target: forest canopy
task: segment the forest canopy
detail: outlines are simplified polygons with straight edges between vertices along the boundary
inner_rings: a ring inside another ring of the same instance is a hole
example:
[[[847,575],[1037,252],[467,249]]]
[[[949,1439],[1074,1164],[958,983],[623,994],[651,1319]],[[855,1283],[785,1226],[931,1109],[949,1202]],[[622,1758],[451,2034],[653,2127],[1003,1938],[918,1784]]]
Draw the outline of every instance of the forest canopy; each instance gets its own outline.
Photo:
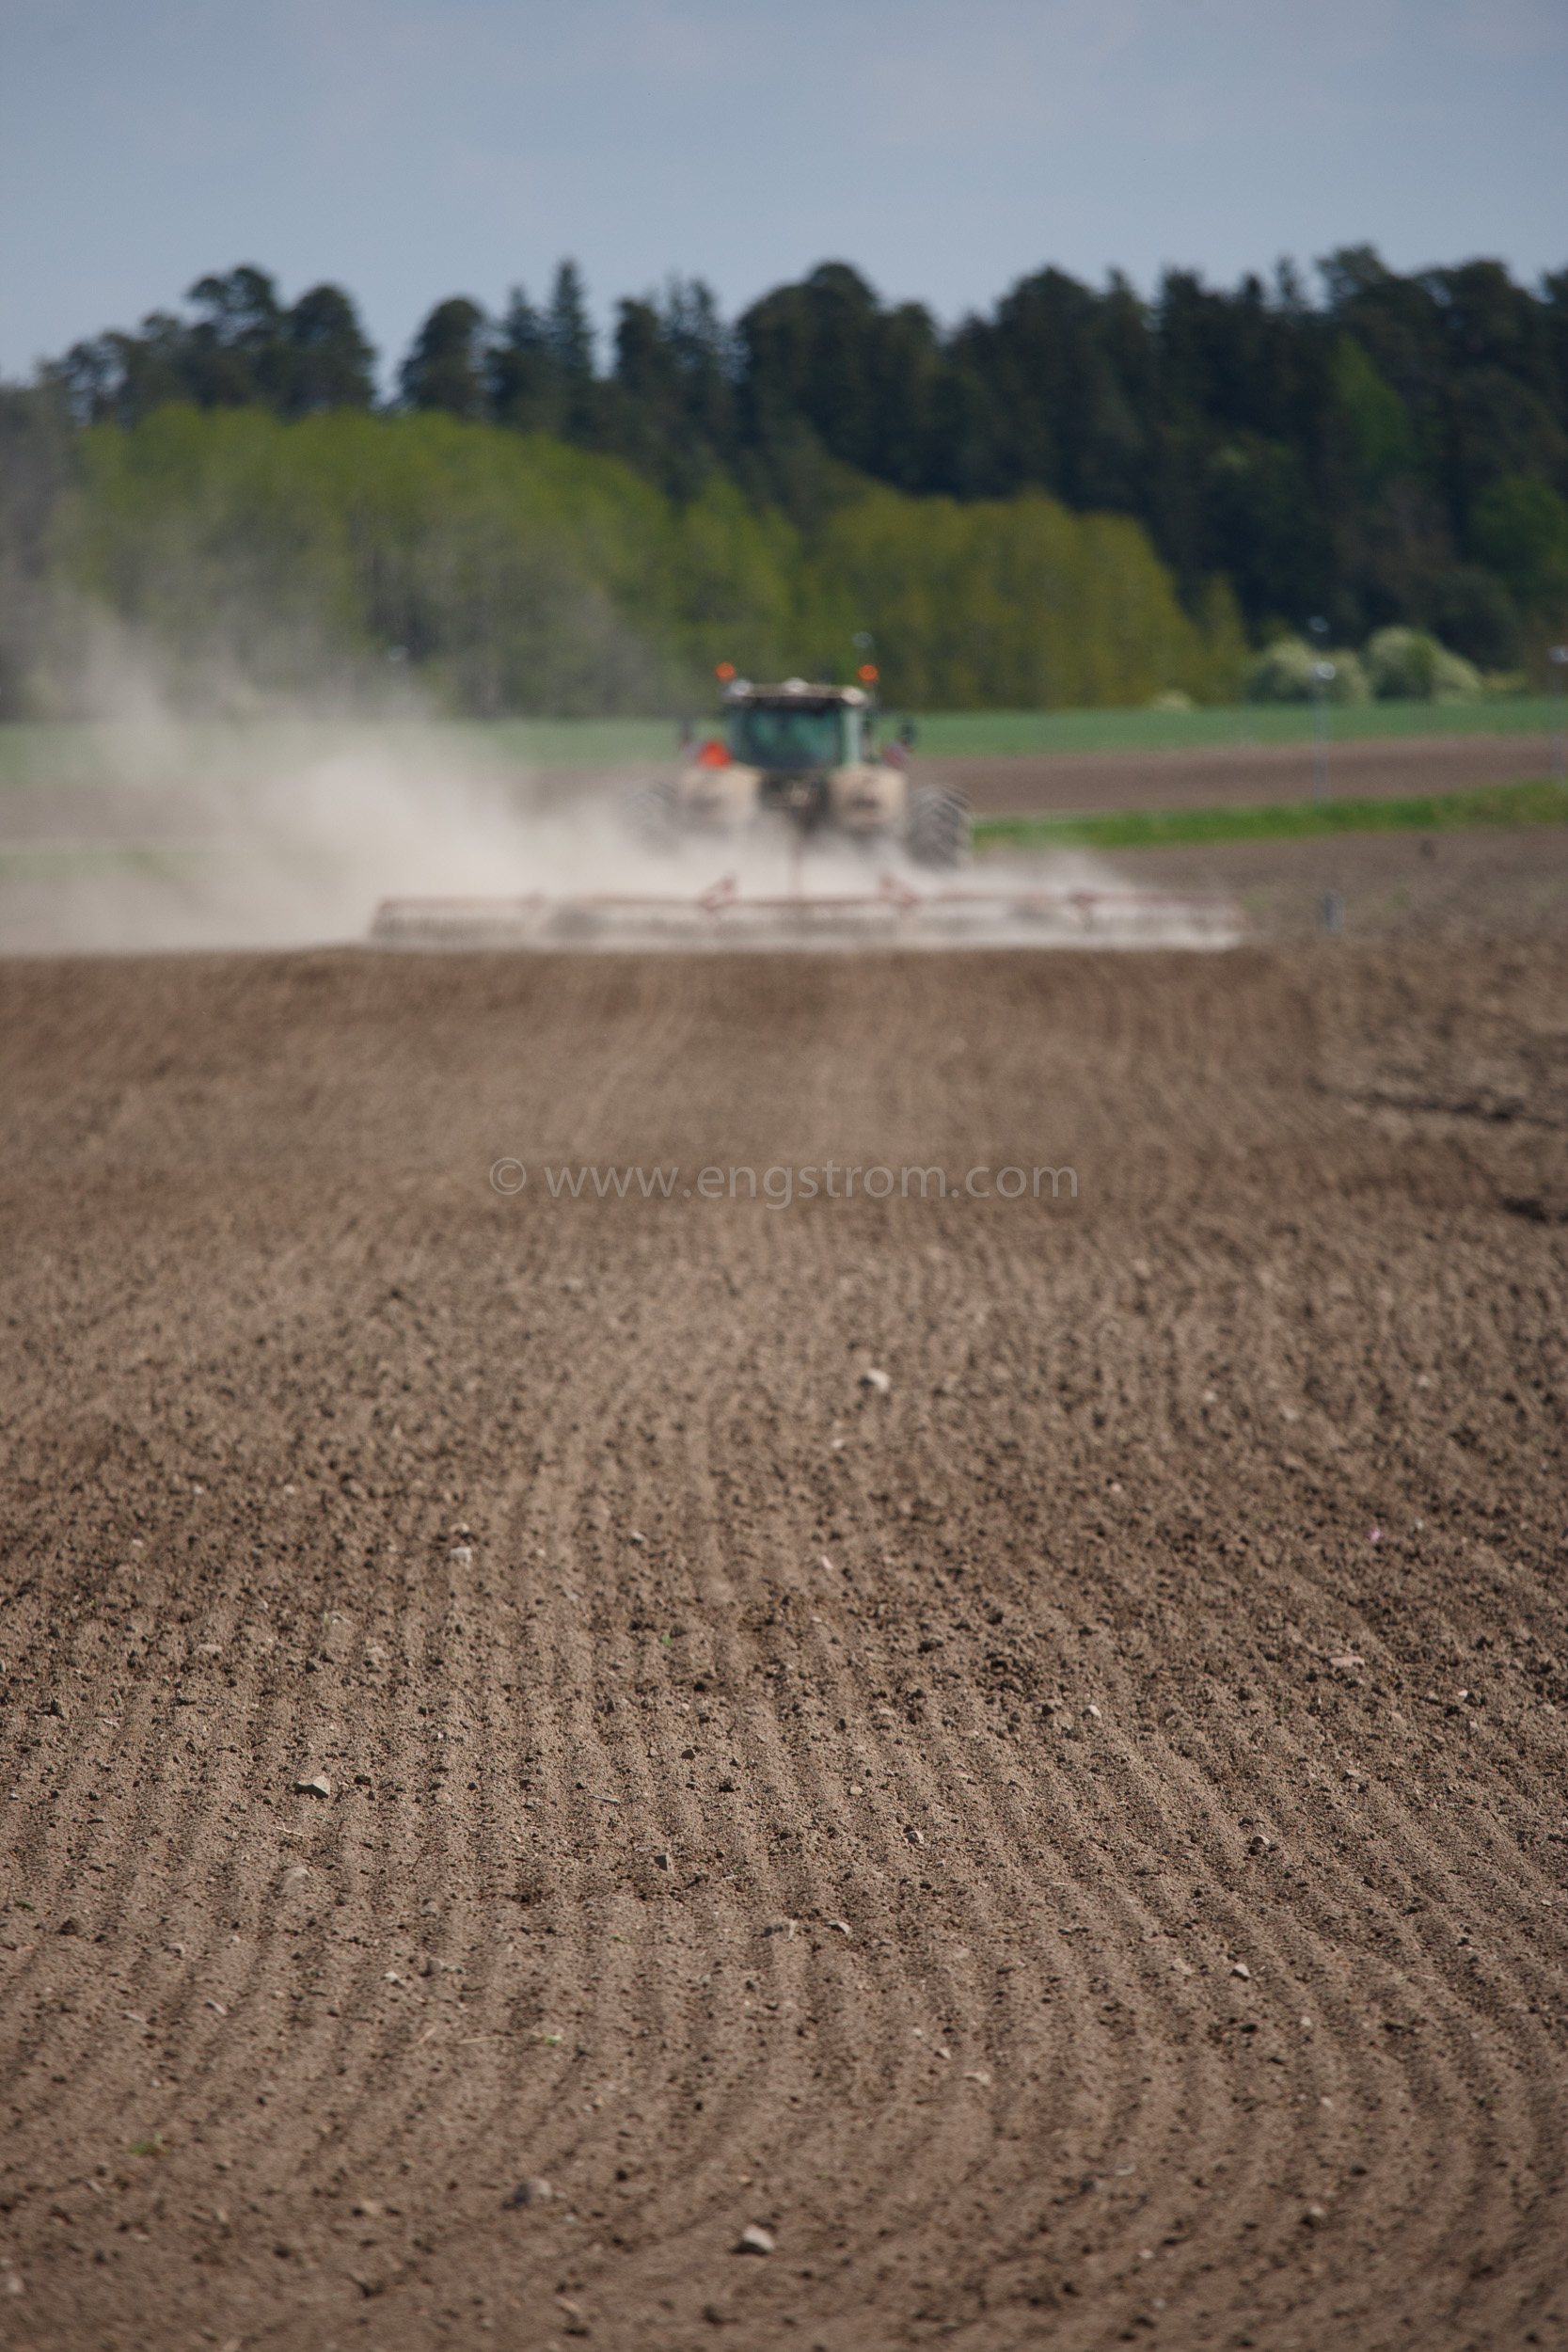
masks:
[[[282,671],[325,641],[407,659],[461,708],[662,707],[721,654],[752,669],[845,669],[856,633],[874,634],[891,694],[910,703],[1035,705],[1132,700],[1165,690],[1232,696],[1257,650],[1321,615],[1335,644],[1358,647],[1393,627],[1426,634],[1484,672],[1535,669],[1568,620],[1568,270],[1526,289],[1492,260],[1400,277],[1364,246],[1320,262],[1317,299],[1290,266],[1226,291],[1173,270],[1148,299],[1117,276],[1097,290],[1050,267],[1021,280],[991,310],[943,327],[919,304],[886,304],[847,263],[829,262],[727,321],[700,281],[621,301],[602,364],[579,273],[563,262],[544,302],[517,288],[498,316],[464,294],[436,304],[380,396],[373,353],[347,292],[321,284],[290,304],[254,264],[198,280],[182,307],[82,343],[0,396],[0,697],[24,695],[39,583],[94,597],[123,619],[188,645],[237,631]]]

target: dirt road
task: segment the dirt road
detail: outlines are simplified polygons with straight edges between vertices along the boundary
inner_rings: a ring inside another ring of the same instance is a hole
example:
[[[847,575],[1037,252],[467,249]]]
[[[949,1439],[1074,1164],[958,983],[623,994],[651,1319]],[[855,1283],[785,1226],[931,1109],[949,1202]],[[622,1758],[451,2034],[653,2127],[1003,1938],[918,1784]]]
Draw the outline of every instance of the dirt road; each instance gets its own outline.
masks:
[[[1293,803],[1313,798],[1316,776],[1313,748],[1303,745],[1242,744],[1158,753],[994,756],[928,763],[968,794],[975,810],[987,814],[1110,811]],[[1550,773],[1554,747],[1546,736],[1498,735],[1330,742],[1324,770],[1329,796],[1335,800],[1400,798],[1480,788]]]
[[[919,758],[919,771],[965,790],[977,812],[995,815],[1266,803],[1311,799],[1315,786],[1315,754],[1309,739],[1297,744],[1242,743],[1142,753],[1022,754]],[[1494,734],[1386,739],[1329,739],[1326,772],[1329,793],[1336,799],[1381,799],[1479,788],[1550,773],[1555,751],[1550,735]],[[577,768],[536,771],[529,780],[530,792],[551,803],[623,787],[635,771]]]
[[[1568,2343],[1568,1518],[1562,1434],[1568,1382],[1568,943],[1470,940],[1266,946],[1225,956],[680,961],[247,956],[0,965],[5,1486],[0,2342],[38,2347],[771,2347],[1215,2345],[1341,2352]],[[958,1197],[901,1198],[903,1168],[942,1168]],[[748,1199],[744,1168],[790,1170],[788,1206]]]

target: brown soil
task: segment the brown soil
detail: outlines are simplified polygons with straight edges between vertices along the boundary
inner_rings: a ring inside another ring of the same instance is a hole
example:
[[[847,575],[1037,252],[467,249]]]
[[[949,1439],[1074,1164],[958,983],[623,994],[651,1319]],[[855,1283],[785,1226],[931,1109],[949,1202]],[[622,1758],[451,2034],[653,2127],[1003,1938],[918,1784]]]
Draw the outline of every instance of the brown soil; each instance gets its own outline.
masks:
[[[1479,937],[1568,935],[1568,825],[1491,831],[1340,835],[1316,840],[1244,843],[1120,852],[1096,860],[1129,884],[1176,892],[1221,890],[1238,897],[1259,938],[1302,939],[1318,930],[1324,893],[1337,890],[1344,901],[1346,934],[1353,939],[1428,937],[1464,947]]]
[[[1315,775],[1312,748],[1304,746],[1236,745],[1144,755],[999,756],[929,763],[931,770],[967,792],[976,811],[990,815],[1299,802],[1313,797]],[[1335,799],[1397,798],[1479,788],[1548,773],[1552,753],[1549,737],[1498,735],[1330,744],[1327,766],[1328,790]]]
[[[40,2347],[769,2347],[1219,2345],[1441,2351],[1568,2341],[1568,1639],[1562,1411],[1568,1390],[1568,944],[1473,938],[1265,946],[1225,956],[734,960],[412,959],[351,952],[0,966],[7,1866],[0,1927],[5,2342]],[[1077,1202],[687,1200],[699,1167],[1070,1165]],[[546,1165],[681,1165],[674,1199],[549,1199]],[[531,1181],[501,1198],[486,1171],[515,1152]]]

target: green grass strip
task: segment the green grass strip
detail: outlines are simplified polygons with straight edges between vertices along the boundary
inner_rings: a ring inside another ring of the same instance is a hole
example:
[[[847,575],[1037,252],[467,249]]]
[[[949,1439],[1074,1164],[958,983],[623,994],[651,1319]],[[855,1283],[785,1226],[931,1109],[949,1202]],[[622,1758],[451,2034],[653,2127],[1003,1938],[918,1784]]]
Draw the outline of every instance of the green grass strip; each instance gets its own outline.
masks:
[[[1138,810],[1069,816],[981,816],[974,822],[974,842],[979,849],[1085,848],[1101,850],[1315,837],[1347,833],[1436,832],[1568,823],[1568,789],[1544,778],[1475,790],[1418,797],[1182,809]]]
[[[45,842],[36,845],[12,843],[0,850],[0,880],[50,880],[94,874],[135,873],[163,879],[177,878],[202,860],[202,850],[180,845],[160,846],[129,844],[65,844]]]
[[[1223,746],[1308,745],[1314,737],[1314,715],[1308,705],[1201,706],[1183,712],[1110,708],[1022,712],[990,711],[918,714],[920,755],[932,759],[1006,755],[1028,755],[1144,753]],[[1555,732],[1564,724],[1563,702],[1552,696],[1508,696],[1463,704],[1403,702],[1332,707],[1327,718],[1330,756],[1336,743]]]
[[[438,721],[410,728],[405,723],[191,723],[153,736],[85,723],[0,723],[0,790],[39,786],[163,785],[183,776],[244,773],[277,761],[307,762],[379,739],[404,755],[445,749],[503,767],[661,765],[676,756],[676,722],[669,718]],[[963,757],[1148,754],[1224,746],[1307,745],[1313,739],[1314,714],[1307,705],[1203,706],[1176,712],[1143,707],[1019,711],[985,710],[917,713],[919,756],[932,762]],[[1519,694],[1460,704],[1404,702],[1333,707],[1328,715],[1329,746],[1360,741],[1557,732],[1566,716],[1561,697]],[[702,733],[712,733],[720,723],[714,705],[699,696],[690,712]],[[905,714],[892,705],[881,714],[884,734]]]

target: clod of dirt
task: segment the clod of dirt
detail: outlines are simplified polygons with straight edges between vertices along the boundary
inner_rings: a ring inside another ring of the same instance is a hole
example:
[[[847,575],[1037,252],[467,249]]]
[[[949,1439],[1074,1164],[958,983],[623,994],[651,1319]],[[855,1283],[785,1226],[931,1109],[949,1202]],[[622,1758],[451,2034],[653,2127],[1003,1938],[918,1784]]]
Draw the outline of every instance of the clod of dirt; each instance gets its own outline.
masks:
[[[835,1931],[841,1933],[847,1938],[853,1933],[847,1922],[839,1918],[828,1919],[825,1924],[829,1930]]]
[[[74,1916],[69,1916],[61,1922],[56,1931],[61,1936],[78,1936],[81,1932],[80,1924]]]
[[[743,2229],[734,2249],[737,2253],[767,2255],[775,2250],[775,2238],[771,2233],[758,2225],[752,2224]]]
[[[657,1852],[654,1857],[656,1867],[663,1871],[668,1872],[673,1869],[673,1857],[669,1851]]]
[[[64,1709],[58,1698],[52,1697],[43,1711],[46,1715],[64,1720]]]
[[[904,1834],[908,1841],[912,1845],[918,1847],[924,1847],[926,1840],[924,1835],[914,1825],[906,1825]]]
[[[531,2177],[523,2180],[504,2201],[504,2209],[524,2208],[546,2202],[551,2199],[553,2192],[549,2182],[542,2177]]]
[[[325,1799],[330,1799],[332,1793],[330,1782],[325,1774],[301,1775],[293,1783],[294,1790],[299,1793],[310,1793]]]
[[[861,1374],[859,1383],[861,1387],[867,1388],[878,1393],[889,1392],[892,1385],[890,1375],[879,1368],[869,1367]]]

